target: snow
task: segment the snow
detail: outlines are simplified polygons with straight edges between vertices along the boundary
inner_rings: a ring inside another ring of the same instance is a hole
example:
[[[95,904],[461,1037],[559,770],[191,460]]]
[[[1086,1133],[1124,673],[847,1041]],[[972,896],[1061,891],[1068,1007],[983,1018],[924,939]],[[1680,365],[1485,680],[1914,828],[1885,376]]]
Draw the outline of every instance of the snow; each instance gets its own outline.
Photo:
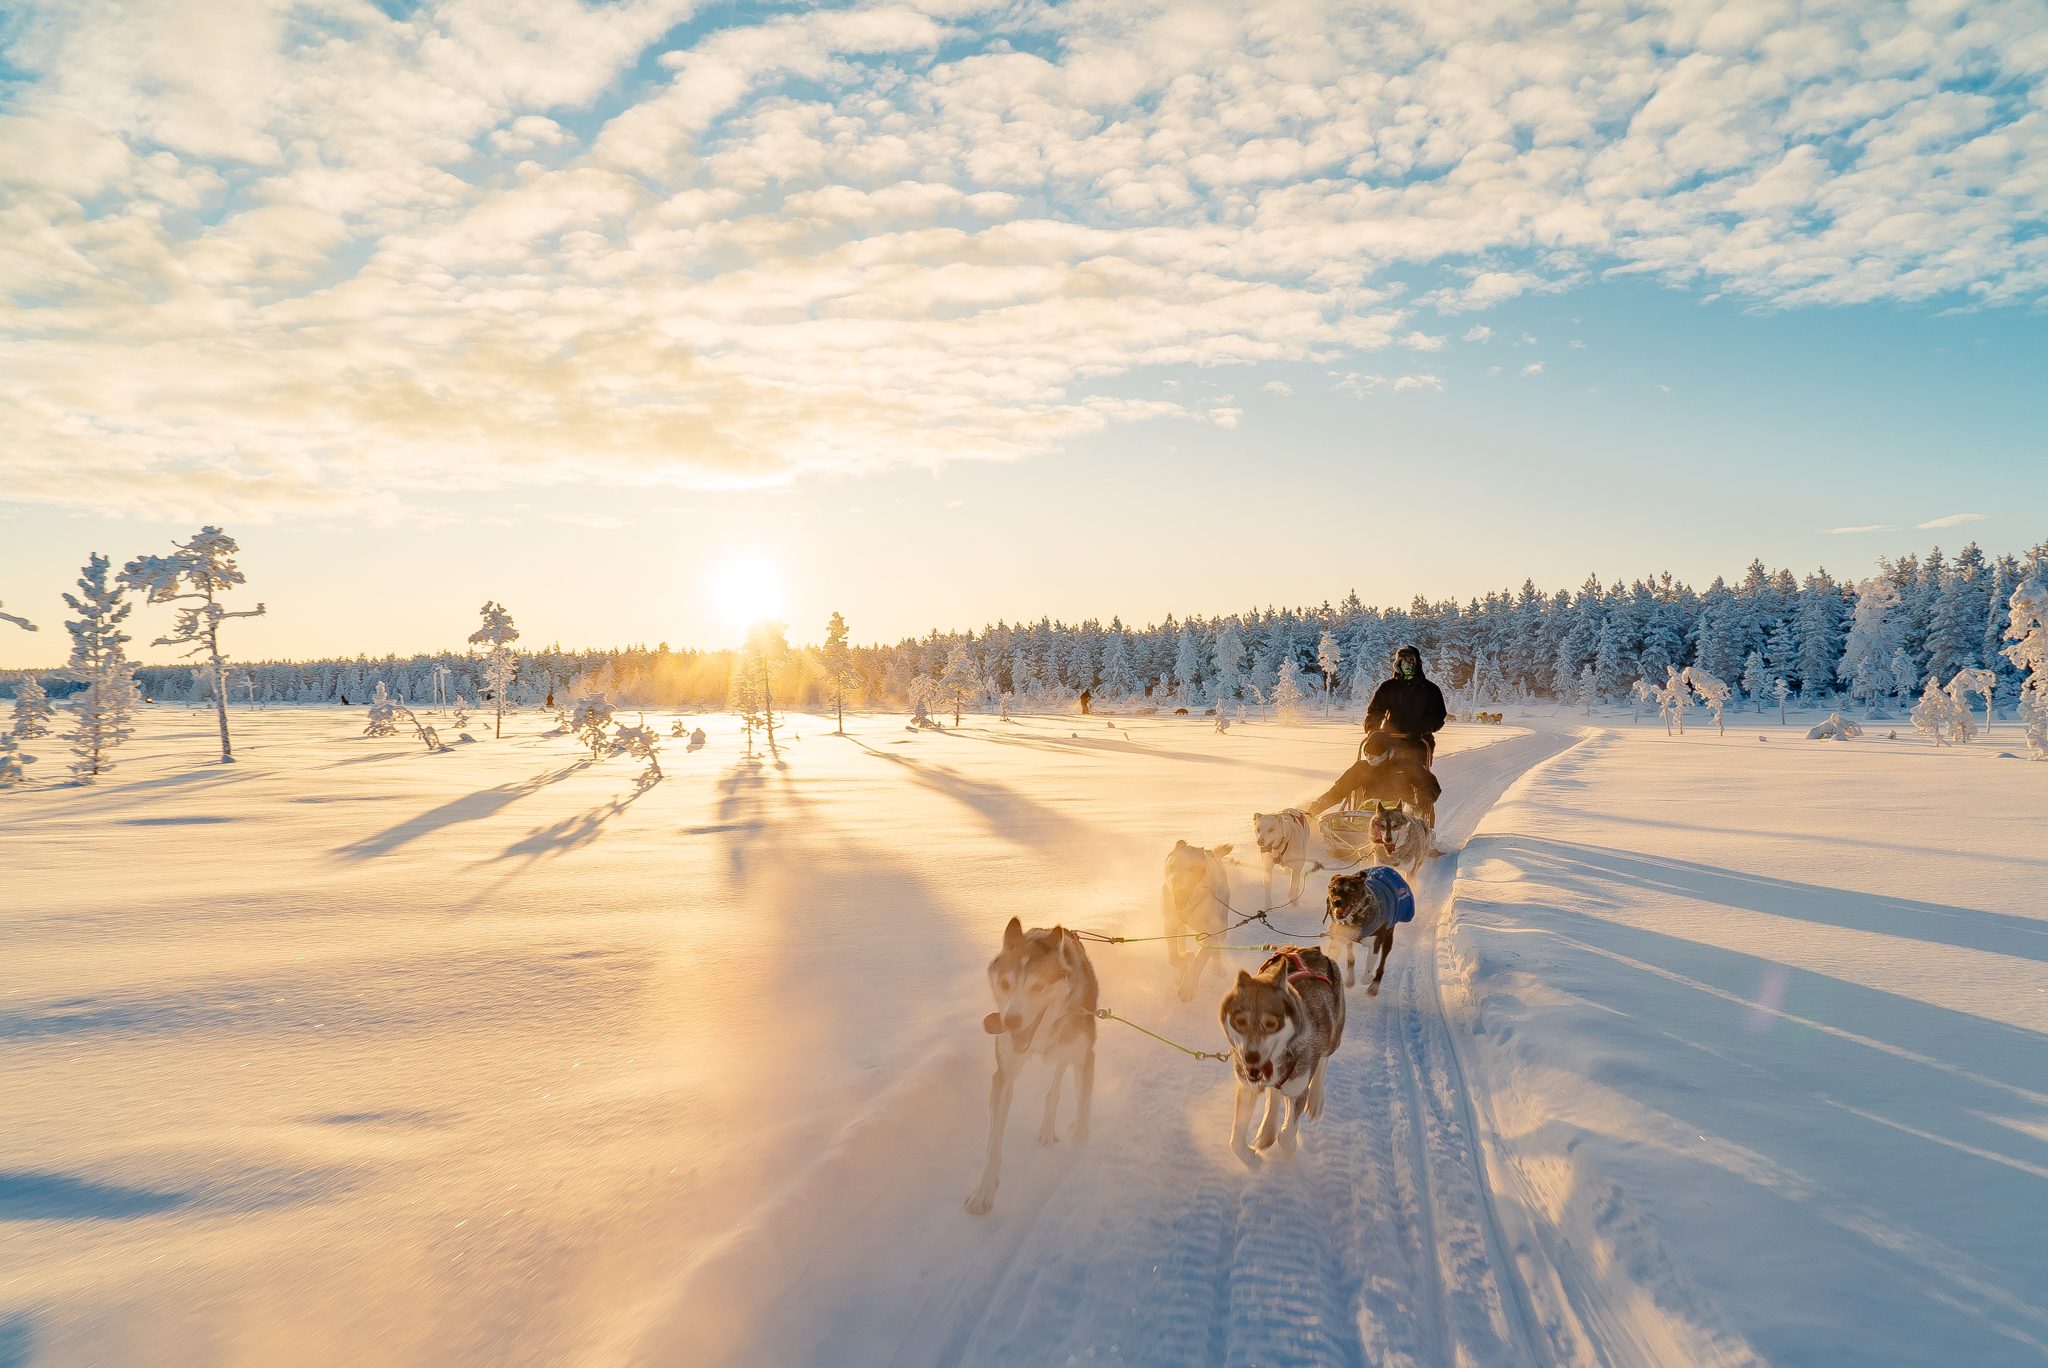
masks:
[[[1974,745],[1811,745],[1774,726],[1682,735],[1580,711],[1444,733],[1440,842],[1455,855],[1426,865],[1377,1000],[1355,991],[1323,1118],[1306,1126],[1300,1158],[1249,1173],[1229,1154],[1230,1072],[1103,1021],[1090,1144],[1036,1146],[1042,1070],[1021,1079],[995,1212],[964,1214],[985,1141],[987,963],[1008,920],[1155,935],[1162,859],[1176,841],[1249,844],[1249,816],[1311,796],[1354,754],[1356,723],[1134,717],[1091,731],[1072,716],[967,717],[961,729],[906,731],[902,714],[786,718],[776,751],[746,755],[736,718],[648,714],[647,730],[705,729],[651,784],[630,757],[595,758],[536,713],[508,713],[506,735],[440,753],[363,735],[354,709],[234,708],[239,765],[212,765],[210,713],[153,706],[104,783],[0,792],[0,938],[0,1230],[0,1323],[0,1361],[28,1363],[1391,1363],[2039,1361],[2048,1266],[2024,1222],[2048,1173],[2039,837],[2048,768],[1999,761],[2011,726]],[[1105,1006],[1195,1049],[1218,1049],[1217,978],[1182,1005],[1161,945],[1092,946]],[[1319,879],[1299,907],[1272,914],[1287,933],[1319,928]],[[1236,906],[1256,906],[1257,863],[1228,867]]]
[[[2048,910],[2041,905],[2048,781],[1985,744],[1938,750],[1922,742],[1758,745],[1747,729],[1678,738],[1626,729],[1602,732],[1525,777],[1489,812],[1461,858],[1451,932],[1443,938],[1446,1011],[1459,1026],[1501,1212],[1520,1261],[1554,1273],[1600,1342],[1618,1345],[1621,1362],[2036,1363],[2048,1352],[2048,1248],[2038,1234],[2048,1169]]]

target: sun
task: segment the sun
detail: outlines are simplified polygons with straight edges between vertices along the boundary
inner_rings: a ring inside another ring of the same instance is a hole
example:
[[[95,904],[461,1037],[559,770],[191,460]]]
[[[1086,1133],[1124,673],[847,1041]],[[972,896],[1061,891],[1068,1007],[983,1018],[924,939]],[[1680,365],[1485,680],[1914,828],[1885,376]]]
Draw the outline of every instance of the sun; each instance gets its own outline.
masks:
[[[767,556],[746,554],[732,557],[715,568],[707,579],[710,601],[729,625],[744,629],[766,620],[778,619],[784,611],[787,590],[779,567]]]

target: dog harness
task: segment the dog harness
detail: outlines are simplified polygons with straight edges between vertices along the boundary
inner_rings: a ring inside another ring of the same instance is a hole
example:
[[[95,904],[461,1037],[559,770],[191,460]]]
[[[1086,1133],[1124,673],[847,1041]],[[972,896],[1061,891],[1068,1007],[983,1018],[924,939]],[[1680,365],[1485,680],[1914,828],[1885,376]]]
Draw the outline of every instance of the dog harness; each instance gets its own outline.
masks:
[[[1261,971],[1281,961],[1289,962],[1293,967],[1284,977],[1289,984],[1300,978],[1311,978],[1320,980],[1326,983],[1332,983],[1328,976],[1307,966],[1298,950],[1286,950],[1271,956],[1261,967]]]

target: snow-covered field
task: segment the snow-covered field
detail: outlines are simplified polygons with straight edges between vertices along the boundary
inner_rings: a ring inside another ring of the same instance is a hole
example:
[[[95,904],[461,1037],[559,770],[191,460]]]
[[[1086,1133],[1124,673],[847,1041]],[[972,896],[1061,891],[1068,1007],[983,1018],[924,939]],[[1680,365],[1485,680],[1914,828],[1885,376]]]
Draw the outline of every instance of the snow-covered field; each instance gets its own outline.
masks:
[[[1093,1142],[1036,1147],[1040,1074],[1021,1085],[995,1213],[961,1211],[979,1168],[990,1057],[981,971],[1008,916],[1139,935],[1154,930],[1159,860],[1174,839],[1250,841],[1248,815],[1311,796],[1352,756],[1354,727],[1035,717],[912,734],[895,718],[793,719],[778,752],[747,758],[729,718],[643,793],[627,760],[592,762],[535,716],[445,756],[361,735],[361,713],[309,708],[237,712],[239,765],[208,765],[210,714],[153,708],[108,782],[0,795],[0,1363],[1541,1363],[2038,1361],[2048,1343],[2039,1227],[2048,1170],[2048,919],[2041,906],[2048,767],[1882,740],[1810,744],[1770,724],[1683,737],[1579,715],[1445,733],[1443,841],[1464,854],[1432,864],[1377,1000],[1354,989],[1345,1042],[1299,1160],[1248,1173],[1227,1152],[1229,1072],[1103,1022]],[[1096,948],[1104,1004],[1190,1046],[1216,1049],[1220,974],[1181,1005],[1158,945]],[[1280,928],[1318,927],[1316,882]],[[1258,904],[1256,864],[1233,870],[1239,905]]]

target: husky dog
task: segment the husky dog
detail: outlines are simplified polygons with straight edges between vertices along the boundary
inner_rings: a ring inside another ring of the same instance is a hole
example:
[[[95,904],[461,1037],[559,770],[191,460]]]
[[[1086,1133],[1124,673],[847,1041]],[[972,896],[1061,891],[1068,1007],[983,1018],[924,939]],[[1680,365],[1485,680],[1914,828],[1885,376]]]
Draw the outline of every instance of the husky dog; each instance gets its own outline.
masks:
[[[1238,1083],[1230,1139],[1232,1151],[1250,1167],[1260,1163],[1258,1152],[1277,1144],[1290,1156],[1298,1145],[1301,1120],[1321,1115],[1325,1067],[1341,1040],[1345,1017],[1345,996],[1336,981],[1336,964],[1319,949],[1287,946],[1265,961],[1256,975],[1241,971],[1219,1008],[1222,1026],[1231,1049]],[[1250,1135],[1252,1116],[1263,1093],[1267,1106],[1255,1136]]]
[[[990,1211],[998,1187],[1003,1137],[1017,1075],[1027,1057],[1043,1058],[1054,1070],[1039,1136],[1040,1144],[1057,1143],[1055,1123],[1061,1086],[1068,1068],[1078,1068],[1078,1105],[1071,1137],[1078,1143],[1088,1139],[1099,984],[1080,939],[1062,927],[1023,929],[1015,916],[1005,928],[1002,949],[987,967],[988,979],[998,1010],[984,1017],[983,1030],[995,1037],[996,1066],[988,1099],[990,1125],[984,1173],[964,1206],[974,1215]]]
[[[1395,921],[1372,888],[1366,872],[1334,876],[1327,894],[1326,915],[1332,954],[1342,947],[1345,964],[1345,982],[1348,987],[1355,982],[1353,970],[1357,945],[1370,936],[1373,950],[1379,955],[1378,964],[1368,984],[1368,996],[1376,996],[1392,946]]]
[[[1412,881],[1432,846],[1432,830],[1426,821],[1399,805],[1380,802],[1375,804],[1369,827],[1370,841],[1366,855],[1371,864],[1392,866]]]
[[[1298,900],[1302,892],[1305,871],[1311,865],[1308,815],[1300,808],[1290,808],[1276,814],[1254,814],[1253,823],[1257,846],[1265,862],[1266,902],[1271,905],[1273,873],[1276,867],[1285,868],[1289,875],[1289,904]]]
[[[1209,940],[1227,929],[1228,882],[1222,859],[1232,851],[1230,843],[1204,849],[1179,841],[1166,858],[1161,893],[1162,916],[1169,960],[1179,974],[1179,995],[1182,1001],[1192,1001],[1198,983],[1216,952]],[[1190,943],[1189,933],[1208,933],[1208,938]]]

